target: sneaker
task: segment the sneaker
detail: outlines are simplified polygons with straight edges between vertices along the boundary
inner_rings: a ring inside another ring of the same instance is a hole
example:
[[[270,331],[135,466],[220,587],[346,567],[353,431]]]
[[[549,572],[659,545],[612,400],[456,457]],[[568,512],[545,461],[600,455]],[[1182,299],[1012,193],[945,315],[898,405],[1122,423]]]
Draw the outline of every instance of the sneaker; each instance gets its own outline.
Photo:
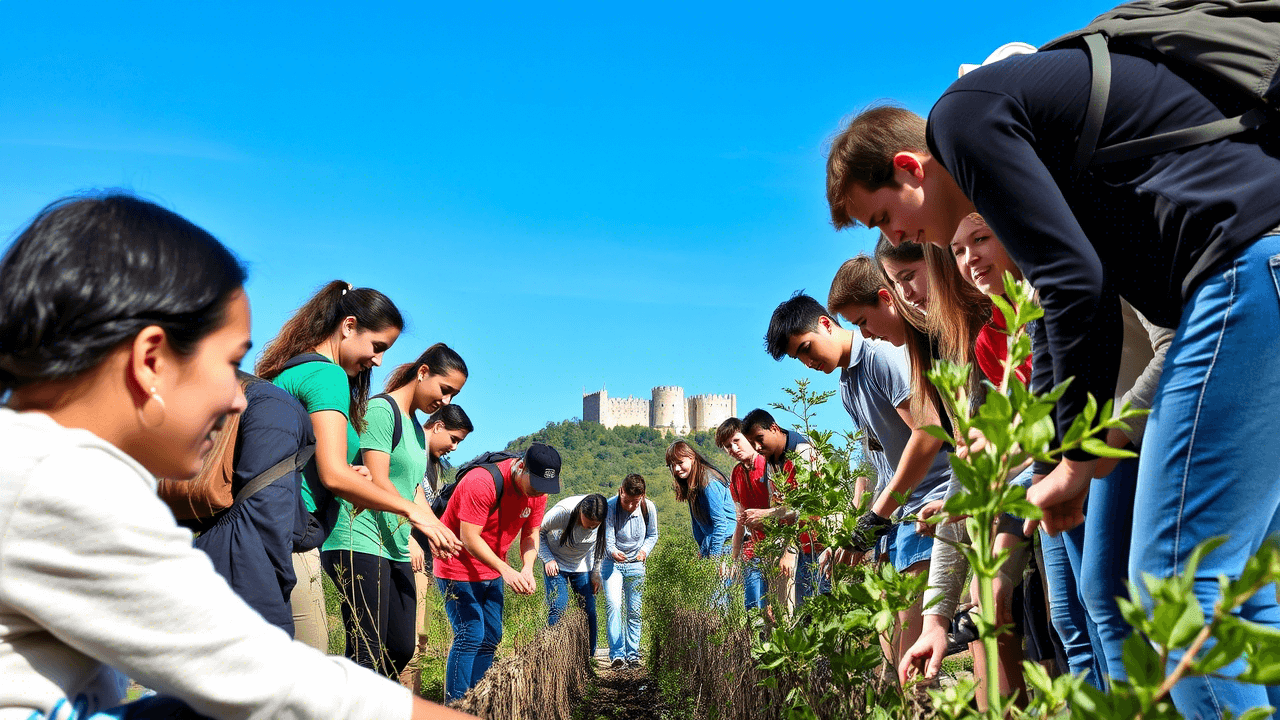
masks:
[[[642,664],[639,657],[637,657],[628,659],[626,663],[629,668],[640,668]]]
[[[611,669],[621,669],[625,667],[627,663],[623,658],[619,657],[613,659],[610,665]]]

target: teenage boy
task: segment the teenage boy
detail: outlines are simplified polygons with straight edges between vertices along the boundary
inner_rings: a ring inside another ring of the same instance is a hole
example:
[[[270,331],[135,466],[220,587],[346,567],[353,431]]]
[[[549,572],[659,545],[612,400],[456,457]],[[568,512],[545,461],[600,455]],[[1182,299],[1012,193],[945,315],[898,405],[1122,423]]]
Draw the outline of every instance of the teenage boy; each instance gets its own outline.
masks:
[[[782,429],[767,411],[755,408],[742,419],[742,433],[766,462],[766,479],[775,491],[775,503],[781,499],[776,489],[781,485],[796,487],[796,467],[790,455],[795,454],[811,469],[816,466],[816,453],[805,436],[794,430]],[[785,550],[778,567],[788,586],[783,590],[791,606],[798,606],[815,593],[827,592],[829,588],[825,578],[816,574],[817,558],[822,549],[813,542],[808,532],[801,532],[797,539],[799,547],[790,547]],[[796,518],[796,512],[780,504],[768,510],[758,509],[744,511],[744,520],[749,523],[759,523],[765,518],[774,518],[783,522],[793,522]]]
[[[938,422],[930,410],[924,418],[915,418],[911,410],[911,390],[906,358],[902,349],[879,341],[867,340],[840,325],[816,299],[798,292],[774,311],[766,336],[766,349],[775,360],[789,355],[811,368],[828,374],[840,369],[840,397],[853,422],[868,435],[868,442],[881,448],[892,474],[858,522],[859,535],[846,562],[857,562],[879,537],[893,531],[888,537],[890,559],[900,572],[927,575],[933,540],[916,534],[912,523],[895,524],[891,518],[901,509],[903,514],[913,514],[929,502],[944,497],[951,470],[942,442],[919,428]],[[892,653],[897,658],[914,643],[920,628],[920,603],[899,614],[899,628]],[[907,497],[905,507],[897,498]]]
[[[496,479],[484,465],[470,470],[460,478],[440,521],[460,538],[463,548],[455,557],[434,559],[434,572],[454,634],[446,666],[445,699],[448,703],[462,697],[487,672],[502,636],[504,588],[508,584],[516,594],[533,594],[536,588],[533,574],[534,562],[538,554],[538,534],[548,494],[560,493],[561,456],[553,447],[535,441],[520,458],[505,459],[496,464],[502,479],[502,495],[498,499]],[[506,562],[507,550],[518,535],[520,539],[521,569],[516,570]]]
[[[640,664],[639,645],[641,634],[641,602],[646,560],[656,544],[658,537],[656,506],[646,496],[646,482],[641,475],[632,473],[625,477],[616,497],[610,498],[604,523],[606,548],[601,571],[605,587],[608,643],[611,667],[618,670],[626,665],[637,668]]]
[[[1143,572],[1163,578],[1182,571],[1193,547],[1214,535],[1230,538],[1199,565],[1195,589],[1207,613],[1218,594],[1217,577],[1239,578],[1247,557],[1280,526],[1280,443],[1257,441],[1280,433],[1280,306],[1275,299],[1280,217],[1280,154],[1273,119],[1256,131],[1121,162],[1089,165],[1090,148],[1077,152],[1091,102],[1093,74],[1087,53],[1077,46],[1008,58],[964,75],[936,103],[927,122],[902,109],[879,107],[858,115],[833,143],[827,166],[827,200],[837,229],[859,223],[880,230],[894,243],[910,240],[947,246],[963,218],[977,210],[1038,293],[1046,316],[1035,343],[1033,387],[1041,390],[1074,377],[1056,406],[1056,425],[1061,438],[1090,400],[1111,397],[1118,371],[1121,342],[1120,295],[1157,326],[1176,328],[1144,439],[1135,497],[1130,574],[1136,586]],[[1224,84],[1172,66],[1153,54],[1108,52],[1111,91],[1095,147],[1100,148],[1219,121],[1251,108]],[[1044,510],[1044,527],[1054,533],[1078,525],[1096,457],[1076,449],[1028,491],[1028,499]],[[1177,708],[1189,716],[1272,704],[1265,688],[1214,677],[1179,683],[1172,692]],[[1241,617],[1280,629],[1280,606],[1274,592],[1262,592],[1240,610]]]
[[[736,418],[729,418],[718,426],[715,438],[716,444],[737,462],[731,472],[730,489],[735,504],[737,519],[732,542],[731,559],[734,563],[743,562],[744,605],[747,609],[756,608],[763,610],[768,605],[767,581],[755,557],[754,544],[764,538],[763,526],[759,518],[748,524],[746,517],[746,511],[769,511],[777,500],[772,484],[767,476],[767,463],[765,457],[756,451],[742,431],[742,422]]]

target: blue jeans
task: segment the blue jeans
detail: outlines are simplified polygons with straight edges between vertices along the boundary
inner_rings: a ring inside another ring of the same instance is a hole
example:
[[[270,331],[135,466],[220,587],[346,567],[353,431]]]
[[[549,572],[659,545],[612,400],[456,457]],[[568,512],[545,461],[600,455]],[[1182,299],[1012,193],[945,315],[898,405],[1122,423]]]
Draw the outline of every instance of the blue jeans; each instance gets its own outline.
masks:
[[[1123,644],[1131,632],[1131,627],[1121,614],[1116,601],[1117,596],[1128,598],[1128,590],[1125,585],[1133,523],[1134,492],[1138,471],[1138,459],[1133,458],[1120,461],[1108,477],[1092,481],[1089,492],[1079,578],[1079,592],[1088,616],[1096,631],[1095,657],[1104,678],[1127,680],[1127,673],[1123,665]]]
[[[606,556],[603,561],[602,569],[606,598],[607,630],[610,659],[635,660],[639,658],[639,645],[641,637],[641,606],[645,567],[643,562],[615,563],[611,557]],[[624,606],[625,610],[625,631],[624,626]]]
[[[589,627],[590,649],[593,655],[596,648],[598,631],[595,592],[590,581],[589,572],[570,572],[560,571],[555,577],[545,577],[544,585],[549,613],[548,624],[553,626],[560,620],[567,606],[570,586],[579,599],[579,604],[585,611]]]
[[[1227,535],[1229,540],[1202,560],[1195,578],[1195,590],[1207,615],[1219,594],[1218,575],[1238,579],[1247,558],[1259,548],[1264,539],[1280,530],[1280,357],[1280,236],[1265,236],[1216,271],[1197,288],[1187,302],[1166,359],[1140,457],[1134,507],[1134,533],[1131,546],[1130,577],[1146,598],[1140,574],[1168,577],[1182,571],[1193,547],[1212,536]],[[1248,708],[1265,705],[1280,707],[1280,687],[1248,685],[1228,679],[1243,670],[1243,663],[1234,663],[1219,671],[1224,677],[1190,678],[1176,684],[1172,694],[1177,709],[1188,718],[1218,718],[1224,708],[1238,715]],[[1280,611],[1274,586],[1256,593],[1238,612],[1245,619],[1280,630]]]
[[[480,681],[489,668],[502,635],[504,581],[500,577],[492,580],[472,582],[436,579],[444,601],[445,611],[453,629],[454,637],[447,659],[445,677],[445,701],[449,702],[460,698]]]
[[[758,559],[753,557],[752,559],[745,561],[742,567],[742,578],[744,593],[744,609],[758,609],[763,610],[769,605],[768,587]]]
[[[1069,670],[1075,676],[1087,672],[1087,681],[1095,687],[1102,688],[1101,672],[1095,657],[1089,618],[1080,599],[1077,581],[1081,549],[1083,545],[1085,529],[1083,525],[1054,537],[1041,530],[1040,534],[1046,582],[1048,586],[1051,622],[1062,644]]]
[[[817,561],[819,553],[799,551],[796,564],[795,601],[797,607],[801,606],[808,598],[816,594],[825,594],[830,592],[830,581],[828,577],[818,572]]]

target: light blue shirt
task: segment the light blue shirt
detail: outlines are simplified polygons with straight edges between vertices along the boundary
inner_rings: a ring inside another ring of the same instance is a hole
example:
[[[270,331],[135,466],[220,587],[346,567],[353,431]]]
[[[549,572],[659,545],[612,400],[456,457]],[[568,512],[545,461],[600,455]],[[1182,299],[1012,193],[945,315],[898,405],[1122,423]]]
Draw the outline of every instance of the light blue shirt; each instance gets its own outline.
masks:
[[[611,557],[615,551],[620,552],[630,560],[634,560],[642,549],[647,556],[652,553],[658,538],[656,507],[647,497],[634,512],[624,518],[619,518],[619,498],[616,494],[608,500],[608,509],[605,522],[606,554]],[[646,530],[645,512],[649,520]]]
[[[896,408],[909,401],[911,395],[910,378],[905,350],[882,341],[866,340],[854,331],[848,367],[840,372],[840,397],[854,424],[881,443],[889,474],[878,479],[878,484],[887,484],[898,465],[912,431],[899,414]],[[912,514],[931,501],[945,497],[951,472],[946,450],[941,449],[923,478],[904,504],[898,516]],[[881,469],[873,458],[879,474]]]

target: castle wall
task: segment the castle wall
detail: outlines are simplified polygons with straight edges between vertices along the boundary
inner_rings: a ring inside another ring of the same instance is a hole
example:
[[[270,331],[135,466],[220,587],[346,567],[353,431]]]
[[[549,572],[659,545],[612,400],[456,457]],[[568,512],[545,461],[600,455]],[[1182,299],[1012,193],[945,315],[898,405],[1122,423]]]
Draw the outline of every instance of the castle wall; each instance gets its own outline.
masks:
[[[650,401],[642,398],[629,397],[609,399],[611,417],[613,424],[607,427],[620,426],[648,426],[650,419]]]
[[[611,428],[608,410],[609,404],[606,391],[602,390],[594,393],[583,395],[582,420],[596,422]]]
[[[583,395],[582,420],[598,422],[607,428],[636,425],[669,430],[682,434],[694,430],[713,430],[727,418],[736,416],[736,394],[706,394],[685,398],[683,388],[679,386],[660,386],[652,388],[652,400],[630,396],[623,398],[610,398],[605,390]]]
[[[736,415],[736,395],[730,394],[709,394],[695,396],[689,399],[689,422],[692,429],[698,431],[715,429],[725,420]]]

